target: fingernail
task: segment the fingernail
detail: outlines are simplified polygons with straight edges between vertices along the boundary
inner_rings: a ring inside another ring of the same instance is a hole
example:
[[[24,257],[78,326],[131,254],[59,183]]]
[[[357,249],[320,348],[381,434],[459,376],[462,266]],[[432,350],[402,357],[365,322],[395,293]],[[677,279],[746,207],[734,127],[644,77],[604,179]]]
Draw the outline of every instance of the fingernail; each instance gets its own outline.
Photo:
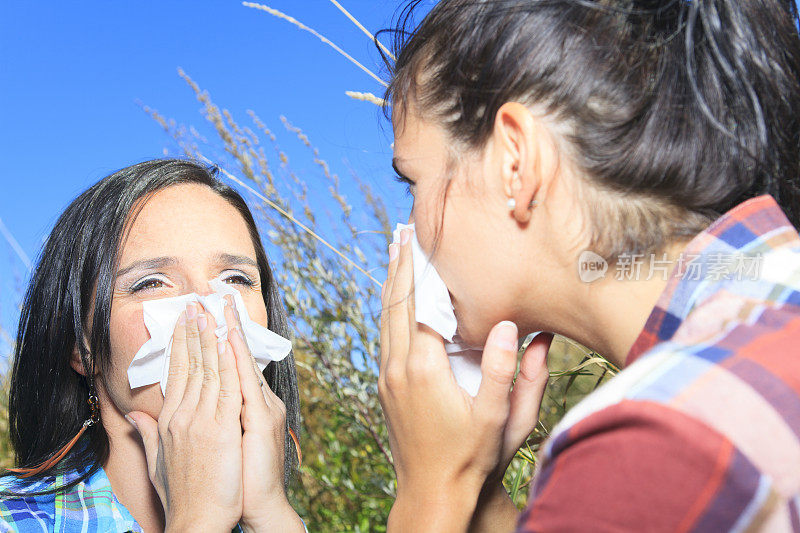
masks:
[[[207,318],[205,314],[199,314],[197,317],[198,328],[200,332],[201,332],[205,330],[208,324],[208,322]]]
[[[390,261],[394,260],[398,257],[399,253],[398,246],[394,243],[389,246],[389,255]],[[402,241],[402,236],[401,239]]]
[[[508,321],[504,321],[500,323],[493,329],[489,339],[488,344],[495,346],[502,349],[516,352],[518,348],[517,343],[517,326],[512,322]]]
[[[409,240],[411,235],[411,230],[405,230],[401,231],[401,245],[405,245]]]
[[[186,308],[187,318],[190,319],[194,319],[198,312],[196,307],[194,303],[189,303]]]
[[[138,427],[136,423],[131,417],[126,414],[124,417],[132,426],[138,430]]]

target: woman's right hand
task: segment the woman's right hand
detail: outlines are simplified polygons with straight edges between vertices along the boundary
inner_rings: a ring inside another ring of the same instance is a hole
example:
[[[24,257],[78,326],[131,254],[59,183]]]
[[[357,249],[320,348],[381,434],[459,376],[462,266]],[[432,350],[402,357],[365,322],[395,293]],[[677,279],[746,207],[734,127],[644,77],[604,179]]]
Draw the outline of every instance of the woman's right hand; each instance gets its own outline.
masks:
[[[240,421],[242,398],[235,359],[229,342],[219,343],[214,331],[216,324],[212,315],[204,312],[199,303],[189,303],[175,329],[164,403],[157,422],[143,412],[132,412],[127,415],[143,439],[150,478],[164,506],[167,531],[230,531],[242,515],[242,433]]]

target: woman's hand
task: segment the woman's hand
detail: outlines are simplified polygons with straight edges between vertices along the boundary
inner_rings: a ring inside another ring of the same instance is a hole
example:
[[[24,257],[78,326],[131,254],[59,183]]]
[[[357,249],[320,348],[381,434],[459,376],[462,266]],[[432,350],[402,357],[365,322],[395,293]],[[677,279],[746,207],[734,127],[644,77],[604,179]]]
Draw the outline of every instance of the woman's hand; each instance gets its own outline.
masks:
[[[145,413],[133,412],[128,415],[143,439],[150,478],[164,506],[167,531],[230,531],[242,515],[243,496],[242,467],[242,434],[240,420],[242,409],[242,395],[234,352],[229,343],[218,343],[213,316],[203,312],[198,303],[189,303],[175,329],[164,403],[157,422]]]
[[[548,376],[545,359],[552,336],[540,335],[531,344],[523,357],[515,386],[511,389],[517,365],[517,328],[513,323],[503,322],[492,328],[481,361],[482,381],[476,397],[472,398],[458,386],[450,369],[442,338],[427,327],[415,321],[410,230],[403,230],[401,244],[390,247],[389,274],[382,293],[380,399],[387,420],[398,486],[398,495],[389,517],[389,529],[396,531],[465,531],[472,520],[479,495],[498,492],[485,487],[500,486],[503,474],[514,455],[537,422],[539,407]]]
[[[270,389],[258,367],[243,337],[240,320],[232,297],[228,295],[225,300],[229,303],[225,307],[226,323],[236,325],[229,330],[229,341],[235,356],[243,403],[241,417],[243,463],[242,467],[244,496],[240,524],[245,532],[254,531],[291,531],[304,532],[303,523],[288,501],[284,489],[284,447],[286,411],[285,405]]]

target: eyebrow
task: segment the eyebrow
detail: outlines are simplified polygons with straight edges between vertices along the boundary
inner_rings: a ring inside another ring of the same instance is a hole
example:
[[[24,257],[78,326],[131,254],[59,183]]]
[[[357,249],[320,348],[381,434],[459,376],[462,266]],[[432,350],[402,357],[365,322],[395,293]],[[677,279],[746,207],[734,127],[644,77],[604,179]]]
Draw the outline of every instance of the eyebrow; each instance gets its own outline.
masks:
[[[178,259],[174,257],[163,256],[154,258],[138,260],[117,271],[116,277],[120,277],[134,270],[138,270],[155,269],[173,266],[179,263]],[[253,259],[247,256],[225,253],[219,253],[214,256],[213,260],[215,264],[228,266],[237,265],[249,265],[258,268],[258,263]]]
[[[155,269],[169,266],[173,266],[179,261],[174,257],[155,257],[157,258],[146,259],[135,261],[117,272],[116,276],[120,277],[136,269]]]
[[[215,263],[222,265],[249,265],[258,268],[258,264],[255,260],[248,256],[225,253],[217,253],[214,258]]]

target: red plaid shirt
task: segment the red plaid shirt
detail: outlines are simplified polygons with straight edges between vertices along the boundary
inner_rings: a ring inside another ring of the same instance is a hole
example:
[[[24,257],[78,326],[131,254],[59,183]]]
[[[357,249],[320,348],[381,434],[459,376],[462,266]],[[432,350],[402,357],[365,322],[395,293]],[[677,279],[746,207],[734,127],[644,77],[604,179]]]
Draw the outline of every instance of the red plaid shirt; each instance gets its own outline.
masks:
[[[800,237],[771,196],[760,196],[737,206],[692,240],[683,255],[692,259],[678,265],[628,356],[625,370],[568,412],[545,444],[529,504],[519,521],[518,531],[800,531]],[[747,277],[732,269],[723,277],[713,259],[737,257],[760,263]]]

